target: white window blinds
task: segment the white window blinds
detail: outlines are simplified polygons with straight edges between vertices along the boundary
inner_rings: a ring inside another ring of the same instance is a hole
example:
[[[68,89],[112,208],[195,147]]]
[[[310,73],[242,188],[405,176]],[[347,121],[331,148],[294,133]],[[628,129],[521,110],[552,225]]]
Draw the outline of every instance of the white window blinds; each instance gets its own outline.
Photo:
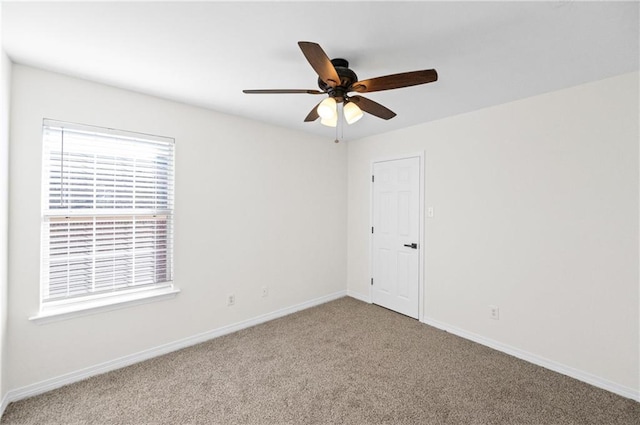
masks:
[[[48,120],[43,120],[43,131],[42,299],[44,306],[159,288],[172,285],[173,245],[174,139]]]

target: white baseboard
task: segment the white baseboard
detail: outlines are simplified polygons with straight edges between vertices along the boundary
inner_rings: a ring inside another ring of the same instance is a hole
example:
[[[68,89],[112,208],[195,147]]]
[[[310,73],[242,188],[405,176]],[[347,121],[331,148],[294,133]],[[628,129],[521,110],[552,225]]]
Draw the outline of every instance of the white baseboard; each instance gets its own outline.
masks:
[[[337,299],[348,295],[345,290],[334,293],[259,316],[240,322],[212,330],[153,348],[129,355],[96,365],[9,391],[2,401],[0,416],[4,412],[4,408],[11,402],[34,396],[90,377],[108,372],[200,343],[272,320]]]
[[[372,302],[369,296],[367,294],[366,296],[357,292],[351,290],[347,290],[346,293],[347,296],[351,297],[364,302],[371,304]]]
[[[9,400],[8,394],[5,394],[2,398],[1,402],[0,403],[0,417],[1,419],[4,413],[4,412],[10,401]]]
[[[640,402],[640,391],[630,388],[594,375],[522,350],[481,336],[430,318],[424,317],[422,322],[426,324],[499,351],[570,377],[633,400]]]

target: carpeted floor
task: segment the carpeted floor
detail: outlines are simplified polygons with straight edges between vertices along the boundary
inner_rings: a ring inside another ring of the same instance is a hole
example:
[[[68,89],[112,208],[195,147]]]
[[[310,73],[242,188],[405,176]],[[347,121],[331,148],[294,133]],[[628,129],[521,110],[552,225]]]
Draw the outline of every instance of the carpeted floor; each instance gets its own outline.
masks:
[[[10,404],[2,419],[1,424],[537,424],[640,424],[640,404],[433,328],[385,309],[347,298],[326,304],[176,352],[80,382],[33,398]]]

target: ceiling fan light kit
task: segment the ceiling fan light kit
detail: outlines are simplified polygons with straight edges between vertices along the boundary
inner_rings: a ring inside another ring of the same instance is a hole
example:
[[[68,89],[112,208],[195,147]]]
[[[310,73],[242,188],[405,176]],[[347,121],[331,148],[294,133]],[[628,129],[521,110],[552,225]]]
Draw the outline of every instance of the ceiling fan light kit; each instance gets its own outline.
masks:
[[[351,125],[363,117],[363,111],[380,118],[387,120],[393,118],[397,114],[382,105],[367,98],[357,95],[348,95],[353,92],[367,93],[406,87],[434,82],[439,78],[435,69],[408,72],[390,75],[359,81],[357,75],[350,68],[347,60],[340,58],[330,60],[324,51],[317,43],[301,41],[297,43],[308,62],[318,75],[318,86],[321,90],[303,89],[277,89],[243,90],[244,94],[287,94],[291,93],[312,94],[324,94],[329,95],[309,112],[304,121],[311,122],[321,117],[321,124],[336,128],[338,120],[338,103],[343,103],[343,115],[346,122]]]
[[[361,119],[364,115],[362,111],[355,103],[351,102],[346,102],[343,108],[343,112],[345,120],[348,124],[352,124],[356,122]]]
[[[334,118],[337,114],[337,104],[335,98],[329,97],[325,99],[318,105],[317,110],[318,115],[323,119],[329,119]]]
[[[328,97],[319,104],[316,110],[321,119],[321,124],[331,127],[335,127],[337,124],[338,113],[337,108],[337,103],[335,97]],[[352,124],[359,120],[363,115],[362,111],[355,103],[344,100],[343,115],[345,120],[348,124]]]

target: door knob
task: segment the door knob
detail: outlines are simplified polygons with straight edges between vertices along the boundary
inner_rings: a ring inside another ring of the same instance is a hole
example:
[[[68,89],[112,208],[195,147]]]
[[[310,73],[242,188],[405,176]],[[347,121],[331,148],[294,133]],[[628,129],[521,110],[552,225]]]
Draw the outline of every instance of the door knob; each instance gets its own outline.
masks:
[[[405,247],[408,247],[413,249],[417,249],[417,243],[412,243],[410,244],[404,244]]]

